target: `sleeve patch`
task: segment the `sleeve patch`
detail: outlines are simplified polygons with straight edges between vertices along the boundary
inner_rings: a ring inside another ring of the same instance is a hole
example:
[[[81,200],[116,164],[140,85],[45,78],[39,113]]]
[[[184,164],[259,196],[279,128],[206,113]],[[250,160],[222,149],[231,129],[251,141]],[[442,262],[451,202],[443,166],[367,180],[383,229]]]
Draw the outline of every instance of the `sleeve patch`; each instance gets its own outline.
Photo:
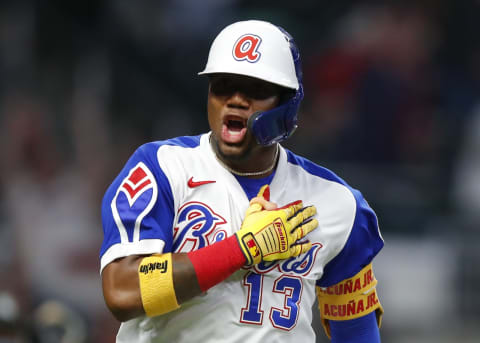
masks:
[[[373,273],[372,266],[373,265],[369,264],[353,277],[345,280],[333,286],[325,288],[318,287],[316,288],[322,323],[327,334],[330,335],[328,320],[334,320],[338,321],[355,319],[366,315],[376,310],[379,324],[383,311],[376,290],[377,281]]]
[[[118,190],[111,203],[111,207],[114,220],[119,231],[122,243],[135,242],[139,240],[140,226],[143,219],[152,209],[157,199],[157,195],[158,191],[154,177],[152,173],[144,163],[140,162],[132,168],[127,176],[122,182]]]

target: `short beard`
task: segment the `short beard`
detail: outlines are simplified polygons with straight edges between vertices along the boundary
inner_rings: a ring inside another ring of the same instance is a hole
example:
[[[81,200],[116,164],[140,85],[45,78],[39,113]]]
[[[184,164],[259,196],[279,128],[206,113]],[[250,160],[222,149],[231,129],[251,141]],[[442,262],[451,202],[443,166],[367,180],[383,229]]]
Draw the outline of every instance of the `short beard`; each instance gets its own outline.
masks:
[[[230,161],[235,163],[239,163],[247,161],[254,151],[255,143],[253,139],[249,139],[246,146],[243,150],[241,154],[226,154],[220,149],[218,141],[216,137],[212,133],[211,140],[212,146],[214,151],[222,161]],[[232,146],[236,146],[233,143]]]

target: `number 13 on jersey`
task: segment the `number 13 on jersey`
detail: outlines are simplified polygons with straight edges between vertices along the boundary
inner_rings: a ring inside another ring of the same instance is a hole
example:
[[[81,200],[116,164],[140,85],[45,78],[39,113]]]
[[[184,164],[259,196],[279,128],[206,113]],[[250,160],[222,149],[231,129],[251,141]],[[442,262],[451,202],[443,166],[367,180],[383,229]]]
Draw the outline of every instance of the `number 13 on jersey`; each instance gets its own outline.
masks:
[[[299,277],[284,275],[279,276],[275,281],[272,290],[263,289],[264,274],[249,272],[245,275],[243,284],[247,288],[247,294],[246,305],[241,311],[240,322],[255,325],[262,325],[263,321],[264,309],[262,305],[263,292],[271,292],[283,295],[283,303],[272,304],[270,308],[269,318],[272,326],[279,329],[290,331],[295,327],[299,314],[301,297],[303,286],[302,279]],[[270,298],[273,297],[266,295]]]

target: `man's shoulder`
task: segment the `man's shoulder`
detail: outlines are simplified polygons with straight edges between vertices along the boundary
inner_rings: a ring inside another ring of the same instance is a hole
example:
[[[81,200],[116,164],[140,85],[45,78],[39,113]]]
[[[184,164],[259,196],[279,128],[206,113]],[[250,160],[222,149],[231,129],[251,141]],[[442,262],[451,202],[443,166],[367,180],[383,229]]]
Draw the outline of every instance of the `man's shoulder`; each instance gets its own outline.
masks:
[[[346,182],[343,178],[333,171],[312,161],[307,158],[300,156],[286,149],[287,153],[287,160],[290,166],[295,166],[298,170],[311,176],[314,176],[308,178],[309,184],[311,189],[315,189],[314,185],[317,184],[324,185],[325,183],[330,184],[334,183],[338,186],[333,188],[337,194],[344,193],[349,203],[352,196],[356,203],[360,203],[364,202],[363,194],[355,187]]]
[[[285,148],[287,155],[287,162],[291,165],[298,167],[304,172],[328,181],[336,182],[345,186],[348,186],[346,182],[338,175],[334,172],[326,167],[319,164],[305,157],[299,155]]]
[[[161,148],[171,147],[183,149],[191,149],[200,146],[201,139],[203,135],[198,135],[196,136],[182,136],[171,138],[164,140],[160,140],[148,142],[143,144],[136,149],[135,154],[146,157],[149,156],[156,156]]]

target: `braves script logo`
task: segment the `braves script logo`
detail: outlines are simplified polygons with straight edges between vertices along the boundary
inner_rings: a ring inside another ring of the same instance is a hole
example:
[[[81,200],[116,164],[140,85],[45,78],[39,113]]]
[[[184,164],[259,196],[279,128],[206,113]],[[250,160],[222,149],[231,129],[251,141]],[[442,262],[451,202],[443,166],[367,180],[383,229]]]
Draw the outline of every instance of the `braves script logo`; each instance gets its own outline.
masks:
[[[246,60],[249,62],[253,63],[258,61],[261,55],[258,49],[261,43],[261,37],[251,34],[247,34],[240,37],[236,42],[233,47],[233,56],[237,61],[241,61]]]
[[[140,162],[132,168],[127,176],[121,183],[116,195],[112,200],[111,206],[113,216],[119,230],[122,242],[139,241],[140,226],[141,222],[146,215],[152,208],[157,198],[157,189],[155,180],[152,173],[144,163]]]
[[[305,276],[309,274],[312,267],[315,261],[317,253],[324,246],[320,243],[313,243],[311,249],[307,252],[297,257],[293,257],[289,259],[280,262],[276,261],[272,262],[262,262],[252,267],[255,272],[259,274],[267,273],[275,269],[283,273],[293,273]]]
[[[178,252],[189,252],[204,247],[214,241],[220,240],[226,237],[225,230],[217,230],[217,227],[226,223],[225,219],[211,209],[208,205],[198,202],[188,202],[179,209],[177,217],[177,224],[174,230],[174,238],[173,251]]]

